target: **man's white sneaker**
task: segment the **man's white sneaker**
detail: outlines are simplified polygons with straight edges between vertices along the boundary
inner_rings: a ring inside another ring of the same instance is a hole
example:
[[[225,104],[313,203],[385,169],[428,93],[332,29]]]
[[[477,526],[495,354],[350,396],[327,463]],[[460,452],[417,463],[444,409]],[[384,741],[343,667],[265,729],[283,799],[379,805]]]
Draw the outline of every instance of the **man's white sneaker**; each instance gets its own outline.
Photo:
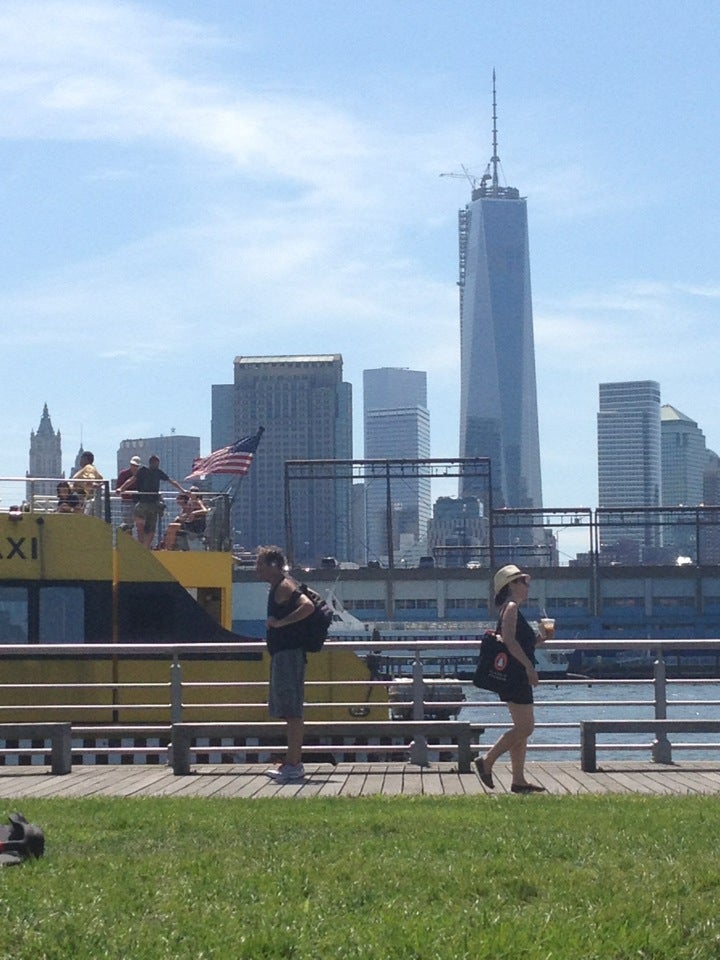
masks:
[[[277,767],[271,768],[266,771],[266,775],[278,783],[285,783],[298,782],[303,780],[305,776],[305,772],[303,764],[292,764],[284,763]]]

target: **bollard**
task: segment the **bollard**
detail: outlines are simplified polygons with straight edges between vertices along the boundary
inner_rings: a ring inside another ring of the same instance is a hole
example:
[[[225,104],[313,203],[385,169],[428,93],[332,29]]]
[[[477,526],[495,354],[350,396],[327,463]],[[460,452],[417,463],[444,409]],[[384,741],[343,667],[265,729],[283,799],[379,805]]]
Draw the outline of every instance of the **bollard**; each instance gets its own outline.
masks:
[[[423,668],[421,650],[416,650],[413,666],[412,681],[412,696],[413,700],[412,715],[412,720],[420,720],[424,719],[424,691]]]
[[[170,690],[171,724],[181,723],[183,718],[182,685],[182,668],[177,653],[173,653],[173,660],[171,666],[171,681]],[[172,741],[168,745],[167,760],[167,764],[174,767],[174,754]]]
[[[428,750],[427,740],[422,733],[417,733],[414,739],[409,745],[409,756],[410,762],[421,767],[429,767]]]
[[[181,723],[183,719],[182,678],[182,668],[177,653],[174,653],[171,668],[171,723]]]
[[[654,664],[654,702],[655,719],[663,720],[667,718],[667,702],[666,671],[662,648],[659,646],[657,659]],[[672,753],[671,744],[667,736],[667,731],[656,731],[656,735],[652,745],[652,761],[657,763],[672,764]]]

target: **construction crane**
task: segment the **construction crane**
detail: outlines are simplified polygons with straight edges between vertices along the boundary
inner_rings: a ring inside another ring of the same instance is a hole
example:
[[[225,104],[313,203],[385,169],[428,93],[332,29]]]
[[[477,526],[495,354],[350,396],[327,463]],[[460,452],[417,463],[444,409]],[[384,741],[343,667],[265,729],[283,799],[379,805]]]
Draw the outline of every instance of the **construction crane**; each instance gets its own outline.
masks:
[[[493,109],[492,119],[493,123],[493,154],[487,166],[483,175],[479,178],[471,174],[465,166],[461,165],[462,173],[441,173],[440,176],[467,180],[470,184],[473,192],[473,200],[476,196],[489,196],[493,197],[506,196],[514,196],[518,192],[512,188],[504,188],[499,185],[498,171],[500,160],[498,155],[497,122],[496,75],[493,68],[492,81]]]
[[[462,173],[455,172],[445,173],[440,173],[439,176],[457,179],[464,179],[468,181],[473,191],[485,188],[487,182],[492,179],[489,164],[481,178],[474,175],[468,170],[466,166],[461,164]]]

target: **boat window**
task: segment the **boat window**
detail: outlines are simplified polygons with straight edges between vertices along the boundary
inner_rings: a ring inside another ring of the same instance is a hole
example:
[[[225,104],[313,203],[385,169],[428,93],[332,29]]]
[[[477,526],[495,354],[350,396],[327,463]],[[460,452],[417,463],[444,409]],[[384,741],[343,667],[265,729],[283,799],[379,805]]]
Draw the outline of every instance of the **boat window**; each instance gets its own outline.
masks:
[[[488,605],[486,600],[474,596],[469,598],[448,598],[446,601],[446,609],[452,609],[487,610]]]
[[[0,643],[7,644],[20,644],[28,642],[28,591],[22,587],[10,587],[0,586]]]
[[[82,587],[60,586],[41,587],[39,605],[39,643],[46,644],[83,643],[84,638],[85,595]]]
[[[656,607],[695,607],[695,601],[693,597],[687,596],[665,596],[653,598],[653,605]]]
[[[545,604],[548,610],[553,609],[587,608],[589,604],[588,597],[582,597],[569,596],[561,597],[555,597],[547,596]]]
[[[437,600],[431,598],[427,599],[417,598],[410,598],[406,599],[398,599],[396,602],[396,609],[431,609],[437,607]]]
[[[385,601],[378,599],[369,599],[363,598],[361,599],[348,599],[343,601],[343,604],[346,610],[385,610]]]

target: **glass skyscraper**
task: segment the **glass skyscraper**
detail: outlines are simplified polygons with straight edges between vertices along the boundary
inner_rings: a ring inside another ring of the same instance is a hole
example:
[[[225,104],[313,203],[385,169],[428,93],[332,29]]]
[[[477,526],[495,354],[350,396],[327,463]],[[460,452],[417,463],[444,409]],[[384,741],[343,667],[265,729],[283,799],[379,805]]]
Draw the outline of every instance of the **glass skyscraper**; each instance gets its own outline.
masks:
[[[399,368],[381,368],[363,371],[364,399],[364,455],[366,459],[386,458],[397,459],[424,459],[430,457],[430,421],[427,406],[427,378],[425,372]],[[391,486],[392,527],[394,548],[399,551],[425,540],[431,511],[431,482],[429,477],[406,477],[393,480]],[[369,559],[385,560],[388,555],[388,508],[386,484],[382,478],[365,480],[366,524],[366,552]]]
[[[661,432],[660,387],[656,381],[632,381],[628,382],[604,383],[599,384],[598,439],[598,506],[603,507],[658,507],[661,503]]]
[[[233,418],[236,438],[252,434],[262,425],[266,429],[251,468],[238,487],[234,510],[235,536],[240,545],[252,550],[262,544],[276,544],[287,548],[285,524],[285,462],[289,460],[344,460],[352,457],[352,386],[342,380],[343,358],[338,354],[298,356],[237,357],[234,363]],[[349,555],[352,483],[350,478],[333,479],[328,477],[310,482],[295,482],[289,492],[292,507],[294,559],[300,565],[317,566],[322,556],[334,556],[344,561]]]
[[[704,434],[696,422],[669,404],[663,404],[660,410],[661,423],[662,493],[662,506],[694,506],[703,502],[703,477],[707,464],[707,448]]]
[[[656,381],[632,381],[599,384],[599,410],[597,416],[598,458],[598,504],[600,508],[660,507],[662,478],[661,440],[660,387]],[[599,525],[600,551],[613,550],[615,545],[621,545],[624,557],[639,562],[646,562],[652,551],[663,545],[661,528],[650,521],[636,525],[630,522],[633,514],[619,515],[613,520]]]
[[[473,178],[471,201],[459,214],[461,366],[460,457],[490,457],[494,507],[542,507],[542,498],[526,199],[515,188],[500,186],[498,178],[497,132],[495,98],[493,90],[493,156],[484,176],[478,181]],[[476,496],[485,502],[485,490],[468,476],[460,482],[460,497]]]
[[[661,425],[661,497],[663,506],[696,506],[704,503],[704,476],[707,465],[708,453],[704,434],[696,422],[669,404],[663,404],[660,409]],[[697,556],[699,528],[693,518],[688,524],[672,525],[665,534],[664,545],[677,547],[678,555]],[[707,537],[701,546],[708,548]],[[707,549],[702,549],[703,556],[707,559]],[[717,534],[715,530],[712,540],[717,541]]]

